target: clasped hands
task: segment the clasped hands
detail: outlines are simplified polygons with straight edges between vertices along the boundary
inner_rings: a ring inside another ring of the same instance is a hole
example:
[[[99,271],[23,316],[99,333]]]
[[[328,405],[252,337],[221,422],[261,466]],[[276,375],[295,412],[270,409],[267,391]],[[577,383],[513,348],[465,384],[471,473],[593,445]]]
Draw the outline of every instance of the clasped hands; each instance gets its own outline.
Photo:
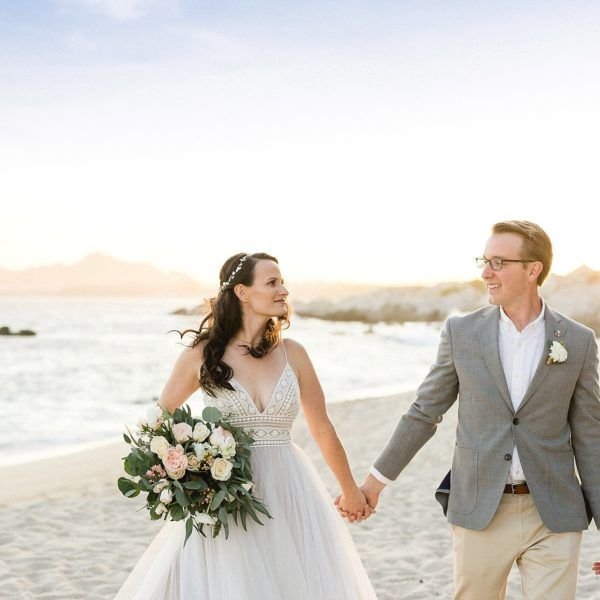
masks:
[[[341,516],[348,519],[350,523],[360,522],[368,518],[376,512],[376,508],[381,490],[377,490],[371,485],[368,478],[362,486],[356,486],[352,489],[344,492],[336,497],[334,502]]]

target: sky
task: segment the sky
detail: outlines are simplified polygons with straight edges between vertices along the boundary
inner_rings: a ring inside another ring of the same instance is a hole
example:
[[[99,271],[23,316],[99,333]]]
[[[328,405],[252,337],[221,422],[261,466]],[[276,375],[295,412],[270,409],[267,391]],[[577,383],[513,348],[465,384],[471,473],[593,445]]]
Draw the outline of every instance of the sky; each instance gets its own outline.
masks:
[[[598,144],[600,137],[600,4],[594,1],[356,1],[52,0],[0,2],[0,267],[20,269],[43,264],[76,262],[92,251],[182,271],[206,282],[216,280],[220,265],[233,253],[265,251],[278,256],[285,279],[399,284],[471,279],[479,276],[472,258],[481,254],[492,223],[505,219],[528,219],[541,224],[551,236],[555,250],[554,272],[564,274],[584,263],[600,270]]]

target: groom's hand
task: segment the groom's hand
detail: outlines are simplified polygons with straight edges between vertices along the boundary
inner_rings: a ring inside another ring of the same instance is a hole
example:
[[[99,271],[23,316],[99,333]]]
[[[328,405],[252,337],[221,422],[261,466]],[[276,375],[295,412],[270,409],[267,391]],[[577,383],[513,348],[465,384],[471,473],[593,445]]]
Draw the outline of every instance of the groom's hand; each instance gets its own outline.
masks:
[[[375,509],[379,501],[379,497],[385,486],[385,484],[376,479],[372,474],[368,474],[360,488],[364,495],[369,506],[373,509]]]

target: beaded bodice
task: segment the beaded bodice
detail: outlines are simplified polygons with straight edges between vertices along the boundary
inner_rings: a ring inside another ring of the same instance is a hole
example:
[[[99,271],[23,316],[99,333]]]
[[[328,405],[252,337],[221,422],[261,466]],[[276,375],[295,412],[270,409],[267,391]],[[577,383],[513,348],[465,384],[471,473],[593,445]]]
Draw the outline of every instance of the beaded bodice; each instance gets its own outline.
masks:
[[[254,446],[264,446],[287,445],[291,443],[291,429],[300,407],[300,393],[298,381],[291,365],[287,361],[285,366],[268,403],[261,413],[252,398],[240,383],[234,378],[229,379],[234,390],[219,388],[216,393],[216,397],[204,394],[203,399],[206,406],[213,406],[219,409],[228,421],[248,432],[255,440]]]

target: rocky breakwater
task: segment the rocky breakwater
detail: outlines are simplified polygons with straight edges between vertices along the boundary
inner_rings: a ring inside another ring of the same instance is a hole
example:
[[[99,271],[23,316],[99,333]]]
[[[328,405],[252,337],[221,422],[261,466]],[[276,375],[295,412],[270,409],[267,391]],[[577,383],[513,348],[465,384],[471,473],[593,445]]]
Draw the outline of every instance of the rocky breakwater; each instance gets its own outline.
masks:
[[[450,315],[466,313],[486,305],[488,301],[484,283],[480,279],[468,282],[444,283],[431,286],[420,286],[380,288],[365,294],[354,295],[334,301],[324,298],[307,302],[294,302],[294,311],[300,316],[339,321],[346,321],[400,323],[410,321],[442,321]],[[552,275],[539,291],[551,307],[590,327],[600,334],[600,272],[583,266],[567,275]]]

